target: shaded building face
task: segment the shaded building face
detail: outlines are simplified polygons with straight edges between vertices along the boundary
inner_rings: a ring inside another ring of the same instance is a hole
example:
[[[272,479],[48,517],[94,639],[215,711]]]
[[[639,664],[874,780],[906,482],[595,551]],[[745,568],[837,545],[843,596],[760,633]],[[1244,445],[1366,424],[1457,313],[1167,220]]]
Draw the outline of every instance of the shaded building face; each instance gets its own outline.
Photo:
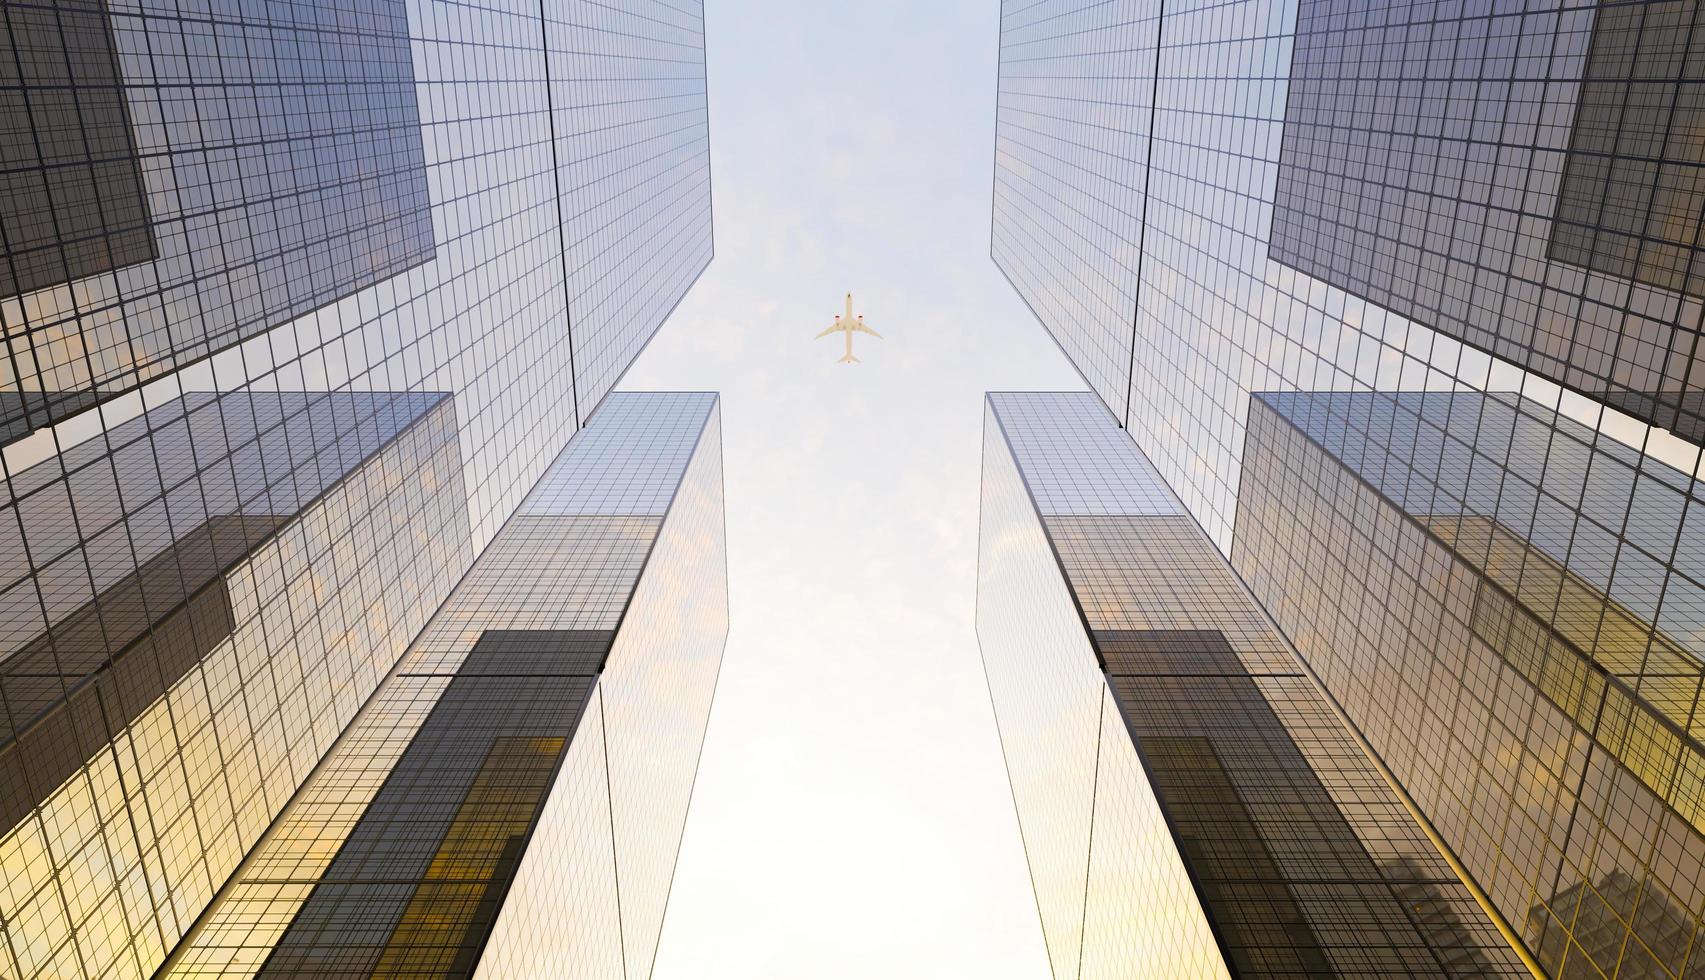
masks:
[[[1620,447],[1595,444],[1590,433],[1515,395],[1292,393],[1261,396],[1252,407],[1247,487],[1233,560],[1306,658],[1548,970],[1564,975],[1590,970],[1625,976],[1696,975],[1704,820],[1699,722],[1699,545],[1693,512],[1694,482]],[[1530,482],[1539,459],[1549,459],[1547,483]]]
[[[1295,268],[1697,442],[1705,437],[1705,364],[1696,359],[1705,276],[1699,233],[1705,194],[1701,110],[1705,108],[1705,32],[1697,31],[1698,4],[1689,2],[1549,4],[1517,10],[1408,3],[1380,6],[1309,0],[1300,5],[1273,216],[1272,256]]]
[[[1056,2],[1003,4],[992,255],[1053,336],[1222,549],[1229,552],[1240,484],[1247,397],[1251,391],[1444,387],[1553,381],[1698,443],[1698,290],[1690,284],[1698,206],[1688,189],[1698,162],[1687,132],[1697,85],[1692,5],[1656,3],[1506,7],[1260,0],[1226,5]]]
[[[9,297],[154,259],[158,253],[149,225],[146,195],[129,111],[120,81],[119,60],[110,18],[104,2],[7,8],[7,29],[0,37],[0,74],[7,83],[0,101],[8,157],[0,188],[6,218],[5,261],[0,266],[0,296]]]
[[[13,360],[13,398],[0,402],[6,436],[13,438],[145,379],[272,328],[434,258],[435,246],[406,9],[401,0],[359,0],[336,9],[292,2],[262,2],[186,19],[175,4],[144,3],[115,10],[106,0],[49,5],[6,4],[0,59],[17,77],[1,97],[11,160],[0,194],[7,231],[0,263],[0,297],[14,301],[4,329],[8,343],[23,355]],[[73,285],[100,274],[100,284],[79,291]]]
[[[431,976],[648,976],[727,628],[719,425],[715,395],[615,394],[551,467],[403,658],[168,963],[164,975],[292,977],[427,975]]]
[[[1186,975],[1523,976],[1523,963],[1299,664],[1293,652],[1149,464],[1089,394],[994,394],[986,416],[983,533],[980,552],[978,631],[1056,976]]]

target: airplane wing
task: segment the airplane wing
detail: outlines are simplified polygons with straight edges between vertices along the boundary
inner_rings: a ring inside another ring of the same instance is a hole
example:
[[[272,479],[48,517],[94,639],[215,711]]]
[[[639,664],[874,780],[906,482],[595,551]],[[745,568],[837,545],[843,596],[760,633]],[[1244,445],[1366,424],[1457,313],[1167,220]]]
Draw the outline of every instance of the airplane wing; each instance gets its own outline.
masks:
[[[883,339],[881,335],[864,324],[862,319],[854,321],[852,328],[855,331],[869,334],[879,339]]]
[[[818,334],[814,339],[820,339],[831,334],[844,330],[842,326],[838,321]]]

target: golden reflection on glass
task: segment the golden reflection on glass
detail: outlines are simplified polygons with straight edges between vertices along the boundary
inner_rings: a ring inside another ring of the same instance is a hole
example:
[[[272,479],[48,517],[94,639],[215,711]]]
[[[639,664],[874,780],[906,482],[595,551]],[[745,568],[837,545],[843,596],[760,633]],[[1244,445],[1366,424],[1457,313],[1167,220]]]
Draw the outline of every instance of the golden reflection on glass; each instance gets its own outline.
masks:
[[[1386,463],[1369,471],[1359,435],[1330,452],[1305,432],[1310,404],[1349,396],[1320,394],[1252,401],[1246,477],[1234,562],[1461,862],[1546,972],[1644,976],[1641,958],[1662,949],[1666,972],[1684,968],[1663,915],[1644,921],[1629,908],[1607,916],[1583,916],[1580,897],[1620,874],[1653,909],[1678,908],[1697,927],[1701,895],[1695,871],[1705,846],[1699,825],[1699,760],[1678,714],[1698,685],[1698,668],[1682,644],[1550,557],[1538,541],[1552,526],[1536,521],[1532,543],[1499,522],[1458,513],[1409,514],[1367,477],[1389,478],[1404,499],[1439,500],[1430,478]],[[1499,485],[1501,471],[1488,464],[1468,487]]]
[[[543,739],[517,739],[493,750],[378,958],[380,976],[451,966],[483,976],[603,976],[624,958],[620,937],[626,935],[629,976],[642,977],[654,949],[726,630],[726,592],[718,418],[713,395],[612,395],[599,421],[580,432],[478,559],[197,927],[167,963],[168,976],[237,978],[260,974],[308,903],[477,643],[492,633],[619,632],[570,741],[556,743],[545,769]]]
[[[7,886],[0,914],[23,976],[54,975],[53,962],[77,961],[73,976],[120,966],[150,974],[270,824],[336,734],[431,613],[427,597],[447,588],[471,555],[452,400],[410,395],[416,422],[364,458],[346,454],[338,465],[355,467],[222,575],[231,610],[232,629],[140,711],[104,748],[44,798],[33,814],[0,839],[0,860]],[[319,576],[332,568],[351,577],[317,596]],[[381,589],[372,554],[386,554],[393,588]],[[360,534],[374,553],[358,560],[351,541]],[[239,401],[222,409],[229,423],[247,403]],[[341,471],[327,463],[316,479],[333,478]],[[391,395],[363,396],[364,404],[383,404]],[[354,645],[345,623],[357,624]],[[308,415],[287,423],[308,425]]]

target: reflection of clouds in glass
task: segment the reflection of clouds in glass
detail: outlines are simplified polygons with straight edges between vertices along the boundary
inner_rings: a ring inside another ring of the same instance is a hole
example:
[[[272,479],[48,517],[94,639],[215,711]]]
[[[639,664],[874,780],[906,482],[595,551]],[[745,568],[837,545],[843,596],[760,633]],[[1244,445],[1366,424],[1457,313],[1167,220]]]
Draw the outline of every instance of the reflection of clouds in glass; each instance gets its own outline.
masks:
[[[1009,441],[1040,514],[1046,517],[1074,515],[1173,515],[1183,511],[1156,471],[1133,448],[1123,431],[1113,425],[1103,406],[1079,392],[1061,393],[992,394],[988,397]]]
[[[526,516],[612,514],[662,516],[671,502],[717,398],[713,393],[678,394],[666,399],[619,391],[608,397],[584,429],[543,475],[517,512]]]
[[[1097,764],[1104,727],[1105,684],[1026,491],[993,409],[985,413],[977,598],[977,635],[1047,949],[1055,976],[1079,976],[1084,946],[1085,897],[1099,778]],[[1187,876],[1173,849],[1144,854],[1134,876],[1144,887],[1175,896]],[[1150,933],[1158,920],[1138,919],[1131,924],[1140,930],[1130,950],[1203,949],[1202,945]],[[1133,822],[1161,821],[1146,779],[1135,785],[1139,802]],[[1198,913],[1185,923],[1184,937],[1206,936],[1206,923]]]

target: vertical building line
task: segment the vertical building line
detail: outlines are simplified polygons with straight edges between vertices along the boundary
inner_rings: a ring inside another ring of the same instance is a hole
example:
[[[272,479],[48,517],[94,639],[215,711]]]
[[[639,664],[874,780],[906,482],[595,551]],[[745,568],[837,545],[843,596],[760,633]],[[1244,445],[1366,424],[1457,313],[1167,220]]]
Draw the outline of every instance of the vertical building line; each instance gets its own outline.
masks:
[[[1084,892],[1080,915],[1078,965],[1077,974],[1080,979],[1083,975],[1083,961],[1087,930],[1087,916],[1095,839],[1095,828],[1099,799],[1100,764],[1104,739],[1105,711],[1108,695],[1105,679],[1103,675],[1103,686],[1099,694],[1096,733],[1096,749],[1091,790],[1090,820],[1086,847]]]
[[[1003,769],[1007,776],[1007,787],[1013,804],[1015,823],[1018,827],[1021,850],[1025,859],[1025,870],[1031,884],[1031,893],[1038,917],[1038,927],[1042,937],[1044,957],[1048,964],[1051,977],[1055,975],[1053,957],[1048,945],[1045,915],[1030,854],[1029,843],[1025,835],[1022,812],[1020,808],[1004,731],[1001,726],[999,711],[979,628],[974,620],[973,633],[977,636],[980,662],[984,669],[985,689],[988,694],[991,714],[996,724],[997,744],[1000,748]],[[983,526],[985,510],[979,505],[978,516],[979,567],[982,561]],[[974,609],[980,609],[983,576],[979,573],[974,588]],[[988,394],[984,394],[985,414],[983,429],[986,433],[993,410]],[[987,438],[980,453],[981,463],[980,469],[985,472],[988,463]]]
[[[1125,385],[1127,398],[1125,410],[1119,424],[1128,431],[1131,408],[1131,390],[1134,385],[1135,358],[1142,287],[1142,272],[1146,250],[1147,212],[1151,196],[1152,166],[1152,155],[1158,107],[1158,93],[1165,13],[1165,0],[1159,0],[1157,12],[1156,44],[1149,124],[1143,166],[1143,193],[1139,229],[1137,263],[1133,293],[1133,309],[1129,367]]]
[[[708,26],[704,3],[699,3],[701,35],[704,39],[701,60],[701,81],[705,97],[705,139],[706,145],[705,160],[706,184],[714,189],[713,166],[710,149],[709,93],[708,80]],[[709,261],[714,261],[716,250],[714,212],[714,192],[707,194],[707,212],[710,226],[711,244],[711,253]]]
[[[994,241],[997,197],[1000,178],[999,158],[1001,107],[1001,94],[1003,79],[1002,53],[1004,49],[1004,35],[1005,5],[1003,1],[997,23],[995,54],[996,93],[994,117],[994,132],[991,147],[990,226],[989,256],[998,269],[1001,265],[995,256]],[[1013,285],[1015,293],[1023,294]],[[1048,334],[1052,335],[1052,330],[1044,330]],[[1007,282],[1012,285],[1010,275]]]
[[[621,899],[622,885],[619,867],[619,849],[614,818],[614,803],[613,782],[610,775],[609,754],[609,738],[604,705],[605,699],[602,693],[602,676],[600,676],[598,687],[598,713],[606,788],[606,799],[610,830],[612,869],[615,889],[618,936],[618,945],[621,956],[623,977],[628,976],[625,933],[625,918]]]
[[[546,8],[546,0],[540,0],[541,52],[543,62],[548,130],[550,138],[551,160],[564,298],[564,319],[568,345],[571,390],[576,430],[584,425],[578,398],[578,374],[575,361],[572,313],[570,309],[571,293],[567,255],[566,236],[563,228],[565,220],[560,175],[560,167],[549,61],[550,57]]]
[[[1000,409],[990,399],[991,411],[1036,521],[1037,527],[1048,548],[1063,587],[1077,615],[1085,641],[1095,658],[1102,685],[1100,711],[1104,712],[1106,699],[1111,693],[1107,672],[1108,663],[1096,638],[1096,633],[1078,592],[1071,584],[1071,574],[1044,516],[1044,510],[1009,432]],[[1231,964],[1230,945],[1220,926],[1211,915],[1204,919],[1224,962]],[[1175,842],[1183,836],[1172,814],[1162,805],[1157,794],[1156,805],[1169,837]],[[1145,780],[1153,786],[1153,768],[1140,742],[1133,739],[1132,746]],[[1095,781],[1092,786],[1091,838],[1093,834],[1094,801],[1098,795],[1101,734],[1103,723],[1098,716],[1096,736],[1097,750]],[[1188,862],[1181,862],[1186,877],[1194,894],[1200,898],[1205,892],[1197,870]],[[1081,977],[1082,924],[1084,920],[1080,920],[1080,946],[1079,973]],[[1085,895],[1085,918],[1087,910],[1088,879],[1086,870]],[[1105,403],[1091,391],[1092,396],[1105,407]],[[1018,804],[1015,790],[1014,795],[1015,810]],[[1037,894],[1039,913],[1041,898]],[[992,684],[989,691],[993,700]],[[990,392],[985,399],[997,393]],[[1010,781],[1010,762],[1008,768]]]

